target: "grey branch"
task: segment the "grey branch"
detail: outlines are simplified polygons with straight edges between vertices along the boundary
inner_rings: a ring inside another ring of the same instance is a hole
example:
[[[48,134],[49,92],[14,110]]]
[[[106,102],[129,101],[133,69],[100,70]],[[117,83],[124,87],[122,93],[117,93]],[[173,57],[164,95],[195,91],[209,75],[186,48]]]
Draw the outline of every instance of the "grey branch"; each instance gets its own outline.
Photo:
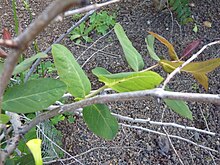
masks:
[[[219,153],[217,150],[213,149],[210,148],[196,143],[190,140],[179,136],[173,135],[167,135],[171,138],[173,138],[181,140],[194,145],[204,149],[212,152]],[[137,129],[152,133],[157,134],[163,136],[168,136],[164,133],[158,132],[159,131],[150,130],[150,129],[139,126],[131,125],[120,123],[120,125],[126,127],[130,128]]]
[[[127,121],[133,123],[140,123],[153,125],[162,126],[172,127],[179,128],[186,130],[194,131],[206,134],[213,136],[219,135],[217,133],[204,130],[193,127],[185,126],[179,124],[173,123],[160,122],[149,120],[151,119],[146,119],[132,118],[125,116],[124,116],[117,114],[113,113],[111,114],[120,120],[125,121]]]
[[[155,88],[157,89],[138,91],[113,94],[103,95],[97,96],[83,100],[73,103],[64,105],[53,110],[41,114],[33,120],[21,130],[21,133],[24,134],[30,130],[33,127],[39,123],[44,121],[50,118],[55,116],[60,113],[69,112],[73,112],[80,108],[94,104],[101,103],[101,104],[106,103],[114,102],[117,101],[138,100],[142,99],[142,100],[152,96],[152,97],[156,97],[164,99],[172,99],[188,101],[203,102],[209,103],[218,104],[220,103],[220,95],[207,94],[191,93],[172,92],[168,91],[164,91],[164,90],[160,88]]]

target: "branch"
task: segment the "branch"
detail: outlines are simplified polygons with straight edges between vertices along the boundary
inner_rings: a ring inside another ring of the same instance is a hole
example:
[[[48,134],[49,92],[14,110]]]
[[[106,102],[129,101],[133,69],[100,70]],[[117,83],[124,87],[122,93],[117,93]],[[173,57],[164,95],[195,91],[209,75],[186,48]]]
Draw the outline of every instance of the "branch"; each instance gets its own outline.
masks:
[[[179,128],[186,130],[194,131],[206,134],[213,136],[218,136],[218,133],[208,131],[200,129],[194,127],[184,126],[179,124],[173,123],[159,122],[155,121],[151,121],[149,117],[149,119],[146,119],[132,118],[125,116],[123,116],[118,114],[112,113],[113,117],[114,116],[120,120],[127,121],[133,123],[139,123],[148,124],[160,126],[165,126]]]
[[[127,92],[114,94],[103,95],[97,96],[83,100],[73,103],[65,105],[59,108],[59,107],[55,109],[41,114],[37,117],[34,119],[19,132],[23,134],[27,133],[32,127],[33,127],[39,123],[44,121],[50,118],[55,116],[60,113],[71,112],[73,112],[80,108],[94,104],[101,103],[101,104],[106,103],[114,102],[117,101],[121,101],[136,100],[145,99],[151,96],[156,97],[158,97],[164,99],[174,99],[188,101],[205,102],[209,103],[218,104],[220,101],[220,96],[218,95],[207,94],[189,93],[172,92],[168,91],[164,91],[164,90],[160,88],[156,88],[156,89],[140,91],[131,92]]]
[[[20,120],[20,116],[18,114],[10,112],[6,112],[7,115],[10,116],[10,121],[12,124],[12,125],[14,132],[14,137],[8,140],[5,149],[0,152],[1,153],[0,156],[0,163],[4,164],[4,161],[8,155],[9,156],[16,148],[19,140],[20,140],[21,136],[19,130],[20,129],[22,124]]]
[[[101,103],[108,103],[118,101],[136,100],[141,99],[145,99],[151,96],[156,97],[170,99],[178,99],[187,101],[208,102],[212,103],[216,103],[216,104],[220,102],[220,96],[218,95],[207,94],[187,93],[174,92],[166,91],[160,88],[156,88],[156,89],[140,91],[133,92],[129,92],[113,94],[103,95],[97,96],[83,100],[70,104],[64,105],[55,109],[41,114],[27,124],[22,127],[19,131],[19,137],[15,137],[11,140],[17,140],[17,142],[20,140],[20,136],[22,135],[26,134],[29,130],[41,122],[42,122],[50,118],[55,116],[60,113],[71,112],[77,111],[80,108],[94,104]],[[179,137],[173,135],[169,135],[170,137],[177,138],[190,143],[211,151],[216,152],[215,150],[210,149],[210,148],[199,145],[189,140]],[[165,136],[167,135],[165,134],[161,134]]]
[[[167,135],[171,138],[174,138],[184,141],[188,143],[190,143],[194,145],[207,150],[210,151],[217,153],[219,153],[218,151],[202,145],[196,143],[190,140],[179,136],[173,135]],[[131,125],[120,123],[120,125],[126,127],[130,128],[137,129],[152,133],[157,134],[163,136],[168,136],[164,133],[162,133],[157,131],[151,130],[147,128],[144,128],[139,126]]]
[[[119,2],[121,0],[110,0],[110,1],[98,4],[94,4],[80,9],[77,9],[70,11],[65,12],[64,14],[65,18],[67,16],[69,16],[85,12],[90,11],[96,9],[96,10],[102,7],[109,5],[113,3]]]
[[[181,71],[181,69],[191,62],[199,56],[204,50],[213,45],[220,44],[220,40],[218,41],[212,42],[202,47],[199,51],[186,61],[180,66],[173,71],[166,79],[164,82],[163,87],[162,86],[163,90],[165,87],[174,76]]]

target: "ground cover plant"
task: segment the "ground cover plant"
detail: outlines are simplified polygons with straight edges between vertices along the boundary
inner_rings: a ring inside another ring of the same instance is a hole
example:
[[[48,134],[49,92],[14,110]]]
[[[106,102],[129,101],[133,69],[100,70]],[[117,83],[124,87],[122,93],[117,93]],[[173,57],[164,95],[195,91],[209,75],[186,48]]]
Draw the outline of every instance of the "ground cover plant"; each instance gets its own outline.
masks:
[[[112,113],[108,105],[110,102],[130,100],[143,99],[153,96],[164,100],[165,104],[175,112],[187,119],[193,120],[193,114],[189,107],[185,101],[207,102],[208,103],[218,104],[220,99],[217,94],[188,93],[182,92],[172,92],[167,85],[177,72],[186,72],[192,74],[197,81],[202,85],[205,90],[212,87],[208,85],[208,79],[207,74],[220,66],[220,58],[214,58],[197,62],[191,62],[196,58],[208,47],[219,43],[219,41],[211,42],[201,48],[198,52],[191,56],[192,52],[201,44],[200,40],[195,41],[188,45],[183,51],[181,56],[177,55],[176,51],[171,43],[160,35],[151,31],[145,40],[146,44],[145,46],[149,53],[150,57],[156,61],[154,65],[149,66],[142,56],[133,45],[126,33],[124,28],[118,23],[114,25],[114,31],[121,46],[124,53],[124,58],[130,70],[125,72],[112,73],[105,68],[98,66],[91,71],[104,85],[96,90],[92,90],[92,82],[85,71],[81,67],[77,61],[74,54],[64,45],[56,43],[52,45],[51,49],[54,65],[50,64],[47,68],[44,62],[40,69],[42,74],[31,80],[24,79],[15,85],[7,86],[12,74],[14,76],[22,74],[26,77],[31,70],[29,69],[34,61],[39,58],[49,58],[46,52],[40,52],[30,58],[28,58],[16,65],[19,56],[25,49],[22,45],[27,45],[47,24],[65,9],[69,5],[81,4],[81,1],[70,1],[62,2],[56,1],[45,11],[48,13],[57,8],[56,12],[51,14],[49,18],[42,24],[37,25],[38,21],[42,20],[44,15],[34,22],[32,26],[18,36],[15,40],[11,39],[10,35],[5,29],[4,37],[0,42],[3,46],[13,49],[8,53],[5,52],[1,53],[2,57],[7,57],[5,62],[1,65],[5,68],[2,72],[0,92],[3,97],[2,103],[1,124],[1,140],[3,141],[1,145],[1,163],[8,162],[20,162],[24,163],[29,162],[40,164],[46,159],[42,159],[41,146],[42,141],[34,136],[36,131],[35,126],[42,122],[52,118],[51,122],[55,124],[63,120],[66,115],[71,123],[75,121],[71,114],[81,114],[89,129],[96,135],[108,140],[115,139],[120,128],[123,124],[117,122],[119,118],[133,122],[134,119],[117,115]],[[156,45],[154,42],[155,38],[167,47],[169,59],[157,55]],[[49,78],[45,78],[45,67],[48,70],[56,71],[60,79]],[[177,137],[179,139],[195,145],[214,153],[219,152],[215,149],[212,149],[183,138]],[[210,135],[217,134],[207,130],[185,127],[190,130],[190,129]],[[74,101],[66,103],[62,100],[67,91]],[[165,72],[170,73],[167,77],[153,70],[160,66]],[[110,89],[114,94],[99,95],[104,91]],[[24,134],[29,142],[21,144]],[[164,127],[165,133],[161,134],[170,140],[171,136],[167,134]],[[24,153],[19,154],[13,150],[17,148]],[[93,5],[88,9],[97,9],[97,5]],[[30,121],[24,119],[29,115]],[[182,164],[181,158],[178,158],[180,163]],[[87,7],[82,11],[88,11]],[[29,146],[30,152],[25,146]],[[177,157],[178,153],[173,149]],[[183,61],[187,56],[188,60]],[[28,35],[30,38],[25,39]],[[6,158],[11,155],[10,159]],[[28,132],[30,136],[27,138]],[[13,130],[11,135],[10,130]],[[21,147],[25,148],[22,151]],[[31,152],[33,153],[33,158]]]

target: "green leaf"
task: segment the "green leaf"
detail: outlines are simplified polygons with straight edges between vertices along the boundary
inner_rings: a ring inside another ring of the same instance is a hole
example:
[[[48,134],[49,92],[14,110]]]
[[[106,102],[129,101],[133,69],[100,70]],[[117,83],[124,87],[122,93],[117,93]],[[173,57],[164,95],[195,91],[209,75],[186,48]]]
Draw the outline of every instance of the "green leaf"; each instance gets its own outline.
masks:
[[[75,118],[72,116],[68,116],[67,120],[68,120],[69,123],[74,123],[75,122]]]
[[[83,116],[84,120],[91,131],[97,135],[108,140],[109,140],[113,139],[116,135],[118,131],[118,123],[115,117],[111,115],[111,114],[107,105],[102,104],[93,104],[95,105],[88,106],[84,108],[83,109]]]
[[[194,26],[193,30],[196,34],[198,32],[198,28],[197,24],[194,24]]]
[[[58,71],[58,75],[59,75],[61,80],[66,83],[68,90],[73,96],[79,98],[83,98],[88,94],[90,93],[91,89],[91,84],[88,78],[75,59],[72,54],[66,47],[59,44],[56,44],[52,46],[52,53],[54,60],[55,65]]]
[[[155,72],[150,71],[140,72],[126,72],[122,73],[112,74],[103,68],[96,68],[92,70],[93,74],[94,74],[98,77],[101,82],[103,82],[109,87],[118,92],[123,92],[136,91],[141,90],[152,89],[159,85],[162,81],[163,79],[160,75]]]
[[[156,54],[154,48],[154,39],[155,39],[152,35],[148,35],[146,39],[145,37],[145,43],[146,41],[148,51],[152,59],[157,60],[155,61],[160,61],[160,59]]]
[[[27,59],[26,59],[22,62],[16,66],[14,71],[13,74],[14,75],[18,74],[30,68],[32,64],[36,59],[40,58],[44,58],[48,57],[47,54],[43,53],[39,53],[35,55]]]
[[[168,107],[174,111],[175,112],[182,116],[187,118],[191,120],[193,120],[192,113],[189,108],[187,104],[184,101],[178,100],[164,99],[164,101]]]
[[[128,63],[133,70],[136,71],[142,70],[144,66],[143,58],[142,57],[138,52],[133,46],[131,42],[126,35],[125,32],[120,24],[116,23],[114,30],[121,45],[123,49],[123,51],[125,55],[125,57]]]
[[[163,37],[153,32],[148,32],[157,39],[168,48],[168,50],[171,60],[175,61],[178,60],[179,60],[179,59],[172,44]]]
[[[65,116],[61,114],[60,115],[54,116],[54,117],[50,119],[53,125],[55,125],[59,123],[61,121],[65,120]]]
[[[45,79],[40,79],[28,81],[27,83],[14,86],[13,87],[8,89],[5,94],[3,98],[3,110],[12,112],[23,113],[29,113],[38,111],[42,110],[46,108],[62,97],[66,90],[66,85],[62,81],[48,78],[43,78]]]
[[[107,75],[112,74],[104,68],[100,67],[96,67],[96,68],[92,70],[92,73],[98,77],[102,75]]]
[[[27,154],[31,152],[30,151],[27,146],[25,141],[23,140],[26,139],[24,140],[28,141],[32,139],[37,138],[36,132],[36,128],[34,126],[30,131],[25,134],[24,137],[25,138],[19,141],[18,148],[23,154]]]
[[[16,165],[14,160],[13,160],[9,158],[7,158],[5,162],[5,165]]]
[[[16,165],[31,165],[35,164],[34,158],[32,154],[31,153],[26,155],[25,155],[21,157],[20,156],[18,160],[16,160]]]
[[[10,118],[8,115],[4,114],[0,114],[0,124],[4,124],[9,123],[7,122],[11,119]]]
[[[72,36],[71,34],[70,40],[74,40],[81,37],[81,35],[79,34],[73,34]]]

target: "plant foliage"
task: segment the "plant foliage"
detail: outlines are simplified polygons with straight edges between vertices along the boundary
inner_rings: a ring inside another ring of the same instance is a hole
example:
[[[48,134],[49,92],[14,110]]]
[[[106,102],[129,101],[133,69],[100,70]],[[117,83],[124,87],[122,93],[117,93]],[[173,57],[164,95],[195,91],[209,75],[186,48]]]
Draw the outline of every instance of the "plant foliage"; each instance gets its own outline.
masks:
[[[56,44],[52,46],[52,53],[54,60],[54,62],[61,80],[66,83],[68,90],[74,97],[80,98],[84,98],[91,90],[91,84],[88,78],[85,74],[84,72],[73,56],[73,54],[65,47],[59,44]]]
[[[59,100],[66,91],[66,86],[62,81],[48,78],[43,78],[45,79],[40,79],[28,81],[27,83],[13,86],[13,87],[8,89],[4,95],[3,100],[3,105],[2,103],[3,110],[12,112],[23,113],[29,113],[36,112],[48,107],[56,101]]]
[[[168,2],[172,10],[176,13],[178,18],[180,21],[180,23],[185,24],[189,22],[192,22],[193,20],[191,16],[191,12],[189,6],[189,0],[168,0]]]
[[[102,12],[94,13],[90,16],[90,19],[88,20],[90,21],[81,23],[79,27],[76,27],[70,34],[70,39],[79,44],[79,43],[83,41],[87,42],[91,42],[93,41],[91,37],[90,36],[93,31],[94,31],[98,34],[104,35],[105,34],[106,34],[109,29],[115,25],[115,18],[116,18],[115,14],[110,15],[107,11],[100,11]],[[74,18],[75,19],[76,19],[75,15]]]
[[[84,108],[83,109],[83,117],[85,121],[90,129],[92,131],[97,135],[106,139],[109,140],[113,139],[116,135],[118,131],[118,123],[115,117],[111,115],[111,114],[107,105],[102,104],[93,104],[95,105],[88,106]]]
[[[192,51],[198,47],[201,42],[200,40],[195,41],[189,44],[183,51],[183,55],[181,59],[178,57],[172,44],[164,38],[156,33],[150,32],[149,33],[156,38],[163,44],[168,48],[170,57],[171,60],[156,60],[163,68],[167,73],[170,73],[178,67],[182,65],[185,61],[181,60],[184,57],[189,56],[192,52]],[[212,59],[204,61],[198,62],[193,62],[183,67],[181,71],[183,71],[192,74],[197,81],[207,90],[208,90],[208,79],[207,74],[215,69],[220,66],[220,58],[215,58],[217,59]],[[159,58],[156,54],[157,53],[153,52],[155,57],[152,57],[152,54],[151,57],[154,58],[152,59]],[[153,51],[148,49],[150,55]]]
[[[121,25],[117,23],[114,28],[114,30],[121,45],[123,49],[125,56],[126,59],[129,65],[134,71],[138,71],[142,69],[143,69],[144,65],[143,59],[142,57],[136,49],[135,49],[125,33],[125,32]]]

